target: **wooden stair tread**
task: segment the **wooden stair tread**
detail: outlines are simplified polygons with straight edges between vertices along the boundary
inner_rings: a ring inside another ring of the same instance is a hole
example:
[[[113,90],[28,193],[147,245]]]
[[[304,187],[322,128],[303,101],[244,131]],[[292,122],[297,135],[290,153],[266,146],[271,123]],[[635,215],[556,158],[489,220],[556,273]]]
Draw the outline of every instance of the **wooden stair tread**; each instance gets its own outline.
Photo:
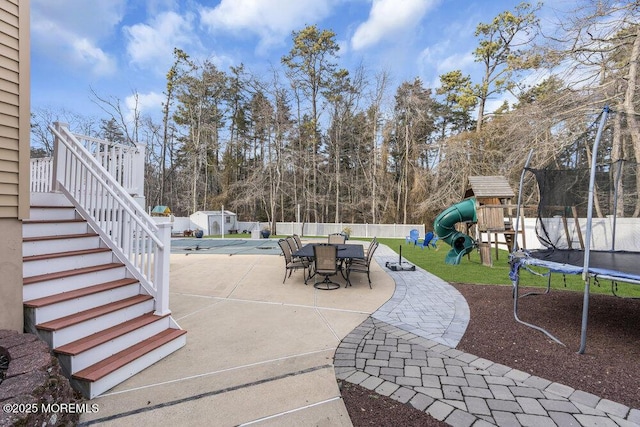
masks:
[[[27,285],[44,281],[84,274],[87,273],[96,272],[125,266],[121,263],[108,263],[99,265],[63,271],[32,276],[23,278],[23,285]]]
[[[79,250],[60,252],[27,256],[23,257],[23,262],[36,261],[36,260],[51,259],[66,257],[81,255],[87,255],[97,253],[111,252],[111,249],[107,247],[98,247],[100,248],[95,248]]]
[[[125,278],[86,287],[48,296],[27,301],[23,301],[25,306],[35,308],[42,307],[60,302],[66,301],[93,294],[113,289],[135,283],[138,283],[138,280],[131,278]]]
[[[132,306],[138,303],[153,299],[153,296],[141,294],[135,296],[112,302],[104,305],[46,322],[35,326],[39,329],[53,331],[74,325],[127,307]]]
[[[138,317],[80,339],[54,349],[54,352],[69,355],[76,355],[106,342],[110,341],[127,333],[152,323],[166,317],[153,314],[153,312],[149,312]]]
[[[73,223],[86,222],[86,220],[81,218],[75,218],[73,219],[42,219],[38,220],[32,219],[26,219],[22,220],[23,224],[27,223],[30,224],[48,224],[52,223],[56,224],[61,223]]]
[[[187,332],[185,330],[177,329],[168,329],[147,339],[131,347],[113,355],[85,369],[73,374],[73,378],[93,382],[97,381],[100,379],[140,357],[181,336]]]
[[[77,238],[94,237],[99,235],[93,232],[89,232],[87,233],[72,234],[56,235],[40,236],[34,237],[24,237],[22,242],[36,242],[41,241],[60,240],[64,240]]]
[[[72,205],[41,205],[34,204],[30,205],[30,208],[43,209],[61,209],[59,208],[66,209],[74,209],[76,208]]]

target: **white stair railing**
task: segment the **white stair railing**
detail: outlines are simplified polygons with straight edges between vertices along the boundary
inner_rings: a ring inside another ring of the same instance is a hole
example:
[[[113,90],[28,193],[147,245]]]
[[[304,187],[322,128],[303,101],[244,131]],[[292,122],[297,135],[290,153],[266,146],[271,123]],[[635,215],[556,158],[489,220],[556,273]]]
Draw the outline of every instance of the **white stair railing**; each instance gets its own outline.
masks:
[[[55,123],[50,128],[55,136],[53,173],[53,190],[64,192],[79,212],[102,238],[145,289],[156,301],[156,314],[163,315],[170,313],[168,306],[170,240],[171,223],[157,224],[104,167],[92,153],[84,147],[74,134],[69,131],[65,124]]]

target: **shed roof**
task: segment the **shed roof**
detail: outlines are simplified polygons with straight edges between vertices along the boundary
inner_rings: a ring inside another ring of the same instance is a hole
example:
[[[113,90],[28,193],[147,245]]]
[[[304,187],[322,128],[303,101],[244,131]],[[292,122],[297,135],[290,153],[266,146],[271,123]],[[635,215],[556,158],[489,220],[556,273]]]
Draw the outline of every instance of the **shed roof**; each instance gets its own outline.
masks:
[[[465,194],[465,198],[473,196],[482,198],[483,197],[511,198],[515,197],[515,195],[505,176],[470,176],[468,179],[468,185]]]

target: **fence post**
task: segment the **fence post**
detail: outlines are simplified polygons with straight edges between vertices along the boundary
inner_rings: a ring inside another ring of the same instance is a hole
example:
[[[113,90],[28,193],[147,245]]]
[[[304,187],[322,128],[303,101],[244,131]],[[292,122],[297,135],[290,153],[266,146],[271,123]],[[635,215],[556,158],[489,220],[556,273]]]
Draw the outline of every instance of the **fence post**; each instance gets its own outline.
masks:
[[[159,230],[158,235],[159,239],[163,242],[163,248],[158,248],[157,255],[155,262],[155,270],[156,306],[155,315],[162,316],[172,313],[169,308],[170,264],[171,227],[171,223],[165,222],[157,224]]]

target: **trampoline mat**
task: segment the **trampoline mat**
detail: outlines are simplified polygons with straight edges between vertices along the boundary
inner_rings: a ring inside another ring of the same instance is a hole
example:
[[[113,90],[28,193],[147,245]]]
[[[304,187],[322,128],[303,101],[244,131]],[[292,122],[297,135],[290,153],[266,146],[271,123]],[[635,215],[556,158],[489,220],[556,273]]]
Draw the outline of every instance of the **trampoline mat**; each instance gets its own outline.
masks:
[[[230,255],[239,254],[256,254],[279,255],[281,252],[276,240],[270,239],[209,239],[186,238],[182,239],[172,239],[171,244],[171,254],[226,254]]]
[[[590,251],[589,269],[590,273],[597,275],[601,275],[631,279],[636,280],[640,280],[640,252],[617,251]],[[577,250],[556,250],[529,251],[528,256],[533,260],[524,261],[529,264],[542,266],[548,268],[553,271],[569,274],[581,274],[582,272],[585,252]]]

